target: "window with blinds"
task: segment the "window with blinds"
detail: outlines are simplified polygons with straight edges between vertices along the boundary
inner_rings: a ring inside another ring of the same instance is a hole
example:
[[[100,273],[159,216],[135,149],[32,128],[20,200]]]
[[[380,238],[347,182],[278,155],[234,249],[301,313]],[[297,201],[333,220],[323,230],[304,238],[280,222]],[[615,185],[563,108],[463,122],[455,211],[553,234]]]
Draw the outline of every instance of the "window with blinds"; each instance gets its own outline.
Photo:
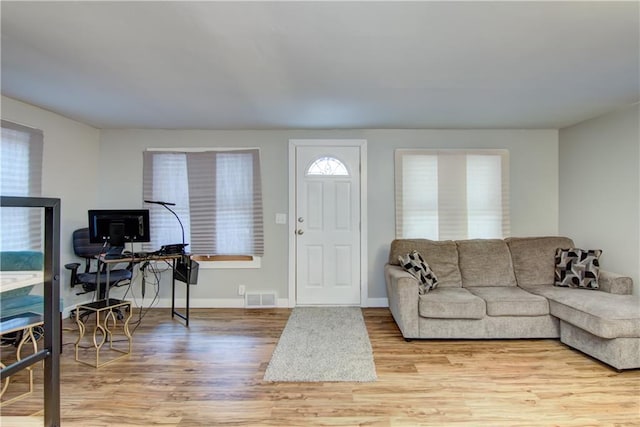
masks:
[[[41,130],[19,125],[2,119],[1,124],[0,162],[0,194],[4,196],[24,196],[37,197],[41,196],[43,143],[43,134]],[[41,213],[38,209],[9,207],[3,207],[0,211],[0,250],[5,251],[28,250],[41,250],[42,241],[41,236]]]
[[[256,148],[246,150],[189,152],[147,151],[143,153],[143,200],[159,200],[176,203],[173,209],[183,222],[186,242],[190,244],[188,249],[192,254],[207,255],[242,255],[263,256],[264,249],[263,214],[259,152]],[[163,244],[181,243],[182,239],[180,228],[174,216],[161,206],[153,204],[150,208],[151,242],[145,245],[145,250],[156,250]]]
[[[501,238],[508,237],[510,233],[509,208],[509,162],[507,150],[452,150],[398,149],[395,153],[396,238],[425,238],[435,240],[483,238]]]

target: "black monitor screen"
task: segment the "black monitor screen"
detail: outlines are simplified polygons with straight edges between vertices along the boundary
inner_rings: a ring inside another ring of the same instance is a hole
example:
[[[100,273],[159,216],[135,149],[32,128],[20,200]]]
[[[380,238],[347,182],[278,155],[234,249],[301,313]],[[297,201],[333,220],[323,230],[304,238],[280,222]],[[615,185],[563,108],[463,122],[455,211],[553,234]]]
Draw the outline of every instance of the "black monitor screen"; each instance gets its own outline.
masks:
[[[140,209],[136,210],[88,210],[90,243],[99,243],[108,242],[113,246],[123,246],[125,242],[150,242],[149,221],[149,210],[145,209]]]

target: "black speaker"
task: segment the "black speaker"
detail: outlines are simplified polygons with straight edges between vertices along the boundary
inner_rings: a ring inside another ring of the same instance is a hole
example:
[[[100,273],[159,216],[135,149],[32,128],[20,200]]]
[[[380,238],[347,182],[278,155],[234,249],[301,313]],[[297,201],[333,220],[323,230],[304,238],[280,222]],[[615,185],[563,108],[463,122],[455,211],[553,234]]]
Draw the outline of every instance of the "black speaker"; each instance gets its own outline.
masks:
[[[176,267],[174,271],[174,279],[185,283],[192,284],[197,284],[198,276],[199,264],[195,261],[187,257],[183,257],[177,262]]]

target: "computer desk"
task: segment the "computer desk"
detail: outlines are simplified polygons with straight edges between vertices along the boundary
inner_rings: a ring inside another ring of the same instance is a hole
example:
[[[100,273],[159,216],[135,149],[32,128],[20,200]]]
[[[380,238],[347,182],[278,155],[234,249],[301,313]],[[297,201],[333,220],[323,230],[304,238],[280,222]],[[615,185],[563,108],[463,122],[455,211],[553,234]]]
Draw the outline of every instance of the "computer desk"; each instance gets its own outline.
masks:
[[[146,262],[163,261],[168,263],[172,269],[172,302],[171,309],[172,317],[177,316],[185,321],[185,326],[189,327],[190,290],[190,279],[191,269],[187,269],[187,273],[186,282],[176,278],[176,274],[178,261],[191,263],[191,256],[188,254],[169,254],[163,255],[153,254],[149,254],[145,256],[139,256],[133,254],[129,256],[124,255],[118,258],[109,258],[101,256],[99,261],[106,265],[106,284],[105,299],[109,302],[109,282],[111,266],[118,263],[127,263],[138,264]],[[186,305],[184,313],[177,311],[175,306],[176,280],[186,284]],[[100,295],[100,288],[101,284],[100,277],[100,267],[98,271],[96,292]]]

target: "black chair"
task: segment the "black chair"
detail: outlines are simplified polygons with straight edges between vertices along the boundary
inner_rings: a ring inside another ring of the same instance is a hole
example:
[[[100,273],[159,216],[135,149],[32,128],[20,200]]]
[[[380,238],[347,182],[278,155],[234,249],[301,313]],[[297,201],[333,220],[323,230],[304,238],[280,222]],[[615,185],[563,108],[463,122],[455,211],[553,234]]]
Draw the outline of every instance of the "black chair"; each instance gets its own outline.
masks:
[[[126,285],[130,283],[132,276],[133,264],[129,262],[127,268],[111,268],[109,272],[109,278],[108,288],[106,282],[107,278],[106,264],[98,260],[99,255],[104,254],[108,257],[118,256],[122,253],[123,247],[106,247],[102,244],[95,244],[90,242],[88,227],[74,231],[73,236],[73,246],[75,255],[85,259],[85,266],[83,272],[78,272],[81,263],[70,263],[65,265],[65,268],[71,270],[71,287],[82,286],[83,291],[75,294],[80,295],[85,293],[94,292],[99,289],[98,300],[106,298],[107,289],[113,287]],[[98,287],[98,271],[100,271],[100,284]],[[125,258],[122,262],[127,262]],[[95,264],[95,268],[91,267]]]

